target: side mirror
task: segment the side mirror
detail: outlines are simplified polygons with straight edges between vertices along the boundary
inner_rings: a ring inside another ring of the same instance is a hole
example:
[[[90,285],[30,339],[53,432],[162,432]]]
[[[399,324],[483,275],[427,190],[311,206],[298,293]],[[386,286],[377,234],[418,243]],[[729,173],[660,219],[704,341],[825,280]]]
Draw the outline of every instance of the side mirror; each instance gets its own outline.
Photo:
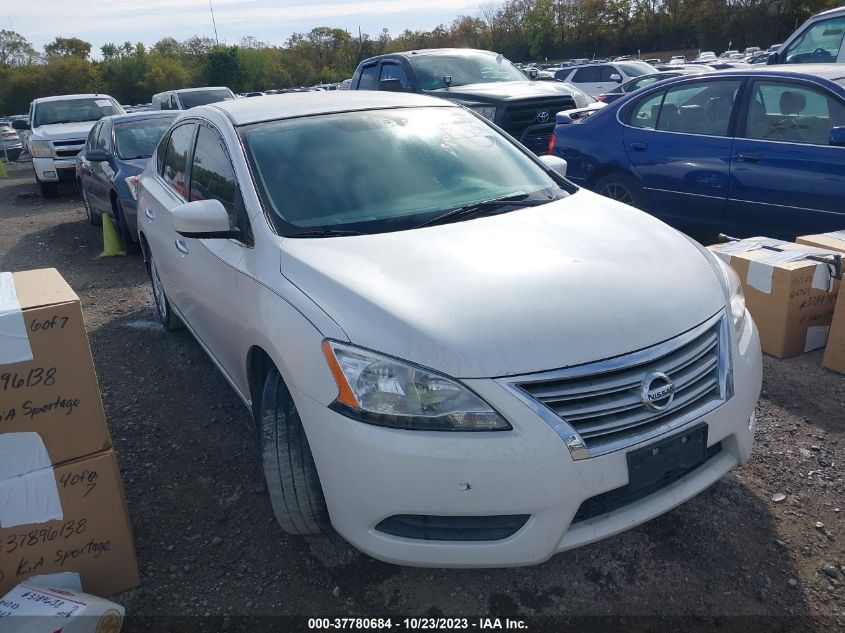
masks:
[[[609,76],[611,80],[616,82],[617,83],[621,83],[622,81],[622,77],[619,73],[614,73]]]
[[[17,119],[12,122],[12,127],[16,130],[20,130],[22,131],[26,130],[30,130],[31,128],[29,121],[25,119]]]
[[[378,86],[378,91],[399,92],[404,92],[404,89],[400,80],[396,78],[391,78],[389,79],[380,80]]]
[[[836,126],[831,129],[829,139],[829,145],[841,147],[845,147],[845,126]]]
[[[551,155],[546,155],[539,157],[542,162],[562,177],[566,177],[567,168],[568,166],[567,161],[557,156]]]
[[[108,152],[104,150],[100,149],[90,149],[85,151],[84,155],[86,160],[93,162],[104,162],[108,161],[110,157]]]
[[[534,80],[539,76],[539,71],[533,68],[528,71],[528,73],[529,79],[533,81]]]
[[[185,237],[201,239],[221,238],[226,239],[237,236],[237,231],[231,230],[229,215],[220,201],[216,199],[207,199],[188,202],[173,209],[171,214],[173,227],[176,232]]]

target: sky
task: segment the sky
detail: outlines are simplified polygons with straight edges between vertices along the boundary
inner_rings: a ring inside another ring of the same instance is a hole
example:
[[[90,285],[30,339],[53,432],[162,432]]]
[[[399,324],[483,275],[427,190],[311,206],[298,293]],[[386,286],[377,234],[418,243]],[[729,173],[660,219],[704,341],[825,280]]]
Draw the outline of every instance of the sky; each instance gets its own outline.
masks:
[[[96,54],[104,43],[142,42],[150,45],[164,37],[171,36],[181,40],[194,35],[215,37],[208,0],[8,0],[0,3],[0,28],[15,30],[26,38],[39,50],[56,36],[77,37],[92,43],[92,52]],[[386,28],[391,35],[397,35],[405,29],[430,29],[442,23],[450,23],[458,14],[479,15],[481,4],[490,4],[488,0],[211,0],[220,43],[236,44],[243,36],[252,36],[272,44],[282,44],[293,32],[305,32],[317,26],[342,27],[357,36],[358,28],[375,38]]]

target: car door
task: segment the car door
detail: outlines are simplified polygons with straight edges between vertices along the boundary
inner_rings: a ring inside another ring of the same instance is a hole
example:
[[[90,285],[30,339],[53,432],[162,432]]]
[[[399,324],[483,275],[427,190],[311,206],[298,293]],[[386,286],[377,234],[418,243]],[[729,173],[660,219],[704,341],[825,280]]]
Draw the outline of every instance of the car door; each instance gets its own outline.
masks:
[[[381,82],[388,82],[395,84],[395,88],[401,87],[401,91],[411,92],[414,90],[413,85],[404,67],[397,61],[386,61],[381,62],[379,77],[379,90],[386,86]],[[392,86],[390,90],[395,90]]]
[[[91,130],[88,135],[84,149],[78,156],[79,164],[79,170],[80,186],[84,193],[90,206],[95,209],[100,209],[96,203],[92,171],[92,163],[86,159],[85,154],[88,150],[95,149],[97,136],[102,127],[103,123],[99,121]]]
[[[743,233],[761,232],[774,237],[792,238],[797,235],[845,229],[845,147],[828,145],[831,127],[845,125],[845,101],[819,84],[798,80],[760,79],[752,83],[743,107],[744,115],[734,144],[727,219]]]
[[[185,301],[182,292],[188,282],[177,278],[185,269],[180,265],[183,255],[177,248],[176,242],[179,237],[173,229],[171,213],[172,209],[188,201],[188,183],[191,155],[197,128],[197,121],[189,120],[176,126],[162,140],[157,150],[156,174],[154,178],[145,178],[143,195],[139,201],[139,221],[155,263],[155,267],[171,305],[180,316],[184,315],[183,308]]]
[[[354,89],[361,90],[377,90],[378,88],[379,64],[376,62],[363,67],[359,76],[357,85]]]
[[[238,329],[238,316],[243,307],[237,295],[237,268],[252,241],[249,223],[242,196],[227,148],[219,132],[209,123],[204,121],[199,124],[192,158],[189,185],[189,201],[218,199],[230,215],[230,227],[241,235],[241,239],[199,239],[175,235],[174,247],[178,253],[176,261],[177,272],[175,277],[181,302],[180,310],[195,335],[230,377],[236,375],[242,359],[237,338],[230,335]]]
[[[107,161],[89,161],[89,191],[92,198],[88,201],[101,213],[110,213],[110,204],[108,182],[112,171]],[[109,121],[102,121],[94,141],[94,149],[109,152],[110,146],[111,126]]]
[[[710,229],[723,225],[727,200],[736,97],[742,84],[742,79],[714,79],[678,83],[662,90],[658,89],[648,92],[627,110],[623,135],[626,153],[647,194],[650,211],[674,224],[694,228]]]

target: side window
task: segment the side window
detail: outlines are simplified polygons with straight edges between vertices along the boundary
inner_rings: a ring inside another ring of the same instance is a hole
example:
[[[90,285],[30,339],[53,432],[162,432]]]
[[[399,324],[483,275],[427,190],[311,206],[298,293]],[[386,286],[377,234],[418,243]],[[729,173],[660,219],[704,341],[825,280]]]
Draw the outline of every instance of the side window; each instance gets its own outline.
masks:
[[[574,83],[594,83],[600,81],[601,73],[601,67],[597,66],[586,66],[577,70],[574,75],[572,81]]]
[[[644,98],[636,105],[632,112],[629,120],[629,124],[634,127],[653,130],[655,129],[665,91],[660,91]]]
[[[167,95],[155,95],[154,100],[160,110],[169,110],[169,100]]]
[[[98,122],[92,129],[89,133],[86,143],[86,149],[94,149],[96,146],[96,140],[100,130],[103,124]]]
[[[612,75],[616,74],[621,77],[623,74],[612,66],[606,65],[601,67],[601,76],[600,81],[604,82],[615,81],[612,79]]]
[[[786,49],[784,59],[785,63],[831,63],[836,61],[845,36],[845,17],[837,17],[814,24],[805,31]]]
[[[166,183],[177,193],[187,199],[188,195],[187,185],[188,177],[188,159],[196,125],[192,123],[187,123],[176,127],[172,132],[164,156],[162,171],[162,176]]]
[[[752,139],[828,145],[831,127],[845,125],[845,105],[841,101],[817,88],[795,83],[770,81],[759,81],[754,84],[748,110],[745,135]]]
[[[397,63],[382,63],[379,81],[382,81],[390,79],[397,79],[401,82],[402,89],[408,91],[412,90],[412,86],[403,67]]]
[[[190,201],[213,199],[219,200],[226,209],[230,217],[230,225],[233,229],[239,225],[238,219],[243,207],[234,170],[222,140],[217,133],[205,126],[200,126],[192,163],[190,197]]]
[[[169,133],[165,133],[159,143],[156,150],[157,172],[161,176],[163,173],[164,159],[167,147],[169,143],[170,135]]]
[[[109,147],[110,126],[106,123],[102,123],[99,127],[97,137],[95,143],[95,148],[104,150],[108,151]]]
[[[176,96],[175,93],[171,93],[169,99],[170,104],[169,109],[172,110],[178,110],[180,109],[178,101]]]
[[[377,63],[363,68],[359,79],[358,88],[360,90],[376,90],[378,86],[378,67]]]
[[[713,136],[727,136],[735,99],[741,82],[737,81],[707,81],[684,84],[668,89],[660,110],[656,129],[692,134],[701,134]]]

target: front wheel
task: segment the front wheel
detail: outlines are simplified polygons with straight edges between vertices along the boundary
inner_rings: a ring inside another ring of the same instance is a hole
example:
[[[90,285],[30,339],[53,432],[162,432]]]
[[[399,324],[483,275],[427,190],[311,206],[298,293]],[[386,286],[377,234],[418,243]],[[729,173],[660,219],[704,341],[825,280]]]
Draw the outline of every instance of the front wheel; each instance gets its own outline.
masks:
[[[645,192],[635,178],[627,174],[620,172],[613,172],[604,176],[596,182],[594,189],[596,193],[642,210],[646,210],[646,199]]]
[[[277,369],[272,367],[265,380],[259,412],[262,440],[264,470],[272,506],[278,522],[284,531],[290,534],[308,535],[330,532],[331,527],[320,481],[307,438],[300,417],[290,394]]]
[[[150,252],[148,265],[152,288],[159,318],[162,325],[166,330],[171,331],[181,328],[181,322],[178,316],[173,312],[158,273],[154,258]]]

